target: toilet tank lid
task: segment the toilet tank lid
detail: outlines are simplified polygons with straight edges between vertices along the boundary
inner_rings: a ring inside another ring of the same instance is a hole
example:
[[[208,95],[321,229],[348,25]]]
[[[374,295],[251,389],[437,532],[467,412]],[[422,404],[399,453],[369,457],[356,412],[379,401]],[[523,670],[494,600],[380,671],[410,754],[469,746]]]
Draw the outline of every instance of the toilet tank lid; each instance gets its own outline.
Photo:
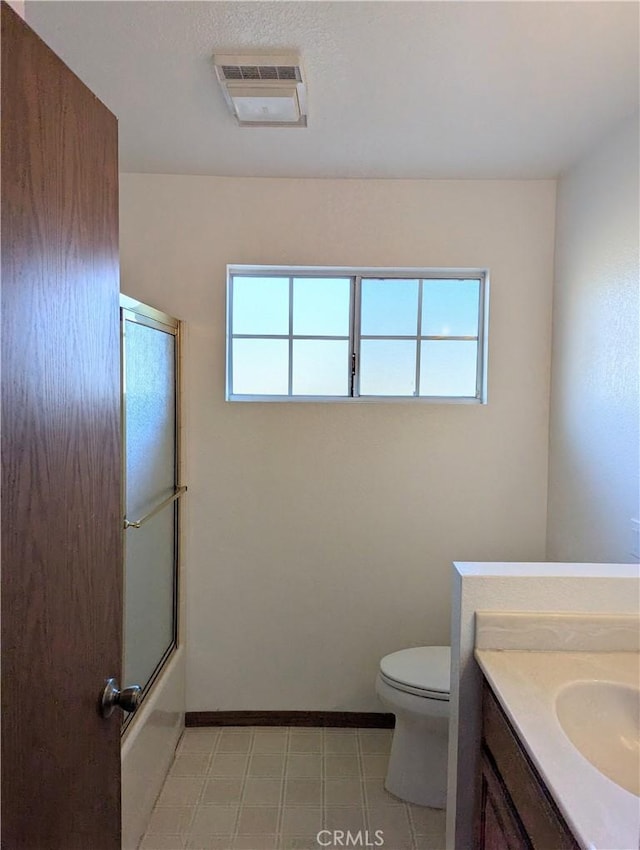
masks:
[[[435,692],[450,693],[450,663],[451,655],[449,646],[428,646],[404,649],[385,656],[380,663],[380,671],[388,678],[413,687]]]

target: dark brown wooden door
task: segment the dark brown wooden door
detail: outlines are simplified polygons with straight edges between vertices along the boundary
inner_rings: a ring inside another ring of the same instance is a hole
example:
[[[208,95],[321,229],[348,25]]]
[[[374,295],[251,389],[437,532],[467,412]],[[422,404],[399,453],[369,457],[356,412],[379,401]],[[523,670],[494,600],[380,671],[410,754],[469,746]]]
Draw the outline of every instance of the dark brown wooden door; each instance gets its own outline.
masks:
[[[117,122],[112,114],[8,6],[2,4],[2,763],[2,847],[6,850],[110,850],[120,847],[120,710],[105,721],[96,709],[105,678],[121,675],[121,586],[120,441]]]

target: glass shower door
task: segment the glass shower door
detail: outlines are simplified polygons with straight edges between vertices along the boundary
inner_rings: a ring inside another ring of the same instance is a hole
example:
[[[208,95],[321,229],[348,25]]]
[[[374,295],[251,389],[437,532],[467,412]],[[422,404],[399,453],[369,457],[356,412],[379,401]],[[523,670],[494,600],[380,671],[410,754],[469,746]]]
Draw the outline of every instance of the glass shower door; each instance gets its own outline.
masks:
[[[121,316],[123,367],[123,436],[125,533],[124,590],[124,642],[123,681],[140,683],[145,694],[177,644],[177,582],[179,497],[184,490],[178,486],[178,321],[123,296],[121,300]]]

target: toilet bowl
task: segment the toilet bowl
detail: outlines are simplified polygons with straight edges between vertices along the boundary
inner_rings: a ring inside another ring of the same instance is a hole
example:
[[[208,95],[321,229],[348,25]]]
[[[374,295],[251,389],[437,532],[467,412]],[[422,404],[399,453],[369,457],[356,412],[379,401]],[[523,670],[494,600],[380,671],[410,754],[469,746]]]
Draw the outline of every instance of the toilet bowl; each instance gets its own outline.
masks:
[[[444,808],[446,803],[450,682],[450,647],[431,646],[405,649],[386,656],[381,660],[376,685],[376,691],[383,704],[395,715],[396,721],[385,784],[385,788],[396,797],[415,804],[436,808]]]

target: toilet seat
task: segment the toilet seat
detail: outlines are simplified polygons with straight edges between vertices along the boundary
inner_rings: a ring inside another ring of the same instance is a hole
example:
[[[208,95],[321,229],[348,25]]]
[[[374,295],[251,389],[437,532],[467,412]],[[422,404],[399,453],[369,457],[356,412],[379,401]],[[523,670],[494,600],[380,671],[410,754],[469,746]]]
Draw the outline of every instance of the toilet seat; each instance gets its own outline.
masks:
[[[380,676],[389,686],[398,690],[425,698],[446,701],[450,699],[450,646],[429,646],[405,649],[387,655],[380,661]]]

